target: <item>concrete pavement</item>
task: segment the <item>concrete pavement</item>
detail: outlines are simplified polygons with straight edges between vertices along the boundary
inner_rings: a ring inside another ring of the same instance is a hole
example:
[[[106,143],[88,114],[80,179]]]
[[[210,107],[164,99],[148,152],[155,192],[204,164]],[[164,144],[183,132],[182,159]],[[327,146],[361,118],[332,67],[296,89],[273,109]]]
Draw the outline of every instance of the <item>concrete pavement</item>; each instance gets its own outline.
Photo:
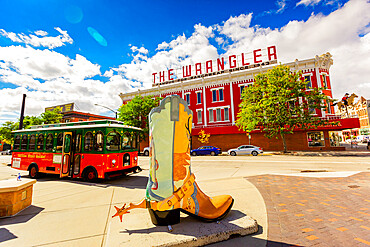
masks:
[[[233,210],[227,218],[219,224],[214,223],[206,224],[194,220],[184,215],[180,224],[174,226],[174,233],[168,233],[166,227],[155,227],[151,224],[147,210],[133,210],[131,214],[125,215],[122,223],[116,218],[110,218],[115,212],[113,205],[120,206],[126,202],[139,202],[144,196],[148,170],[148,157],[140,157],[139,162],[144,171],[138,174],[99,183],[85,183],[81,181],[55,178],[50,176],[39,179],[34,188],[34,198],[33,205],[12,218],[0,219],[0,246],[127,246],[139,244],[143,246],[151,246],[170,243],[183,244],[182,240],[192,244],[197,243],[191,239],[196,238],[205,241],[202,236],[209,235],[210,231],[203,231],[208,234],[199,235],[199,230],[225,228],[227,224],[237,230],[236,221],[250,216],[258,222],[258,232],[253,235],[233,238],[213,245],[218,246],[265,246],[269,243],[267,234],[269,229],[266,204],[266,200],[256,186],[243,177],[257,176],[267,174],[300,175],[302,170],[325,171],[331,172],[338,176],[335,172],[354,171],[368,171],[370,167],[370,160],[366,157],[323,157],[271,155],[269,156],[246,156],[192,157],[192,168],[200,188],[209,195],[230,194],[235,198],[235,204]],[[18,171],[4,165],[4,160],[0,160],[0,179],[10,178],[15,179]],[[25,177],[28,172],[21,172]],[[197,242],[201,244],[206,242]]]

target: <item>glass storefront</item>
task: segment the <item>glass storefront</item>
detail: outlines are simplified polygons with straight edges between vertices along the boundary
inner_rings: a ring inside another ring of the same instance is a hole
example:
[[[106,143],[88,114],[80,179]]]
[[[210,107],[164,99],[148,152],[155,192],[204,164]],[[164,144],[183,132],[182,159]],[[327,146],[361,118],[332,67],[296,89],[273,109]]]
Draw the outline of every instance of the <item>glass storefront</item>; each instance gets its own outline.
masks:
[[[338,147],[340,146],[340,142],[344,141],[342,139],[342,135],[341,131],[329,131],[329,136],[330,146],[334,147]]]
[[[320,131],[317,131],[313,132],[307,132],[307,136],[308,144],[309,147],[323,147],[325,146],[324,133],[325,132]]]

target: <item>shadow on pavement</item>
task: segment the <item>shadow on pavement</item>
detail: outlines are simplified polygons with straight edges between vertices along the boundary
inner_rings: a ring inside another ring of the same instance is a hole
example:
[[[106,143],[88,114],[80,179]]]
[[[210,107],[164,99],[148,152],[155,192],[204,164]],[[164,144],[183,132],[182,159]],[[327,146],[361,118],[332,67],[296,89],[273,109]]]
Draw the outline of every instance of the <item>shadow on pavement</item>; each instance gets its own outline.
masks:
[[[131,176],[133,175],[115,177],[108,180],[104,179],[100,179],[95,182],[87,182],[80,179],[63,178],[59,178],[59,175],[51,174],[43,174],[41,178],[36,179],[38,183],[54,181],[69,183],[75,184],[79,184],[89,186],[93,186],[102,188],[115,187],[129,188],[133,189],[137,188],[141,189],[145,189],[147,184],[148,178],[147,176],[143,176],[139,175]],[[28,178],[30,176],[23,176]]]
[[[38,214],[44,210],[44,208],[39,207],[32,205],[31,205],[14,216],[1,219],[0,224],[0,226],[15,224],[21,223],[25,223],[27,222]],[[1,233],[0,231],[0,236],[2,236]]]
[[[0,228],[0,243],[13,239],[17,238],[17,236],[16,236],[9,231],[8,229],[4,228]]]

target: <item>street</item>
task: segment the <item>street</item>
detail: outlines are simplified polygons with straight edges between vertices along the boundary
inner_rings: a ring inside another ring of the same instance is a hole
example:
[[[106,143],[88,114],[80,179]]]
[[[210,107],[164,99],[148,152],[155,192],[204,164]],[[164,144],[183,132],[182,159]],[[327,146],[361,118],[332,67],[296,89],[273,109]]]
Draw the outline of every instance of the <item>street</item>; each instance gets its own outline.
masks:
[[[311,246],[338,246],[334,239],[345,240],[345,245],[362,246],[370,245],[370,217],[370,190],[369,186],[370,162],[369,156],[323,157],[315,156],[262,155],[264,156],[202,156],[192,157],[192,170],[201,189],[208,195],[231,194],[235,199],[235,208],[245,208],[244,213],[257,220],[261,230],[253,235],[232,239],[212,245],[217,246],[287,246],[292,245]],[[0,220],[0,241],[3,246],[129,246],[141,239],[148,247],[155,244],[143,241],[146,236],[154,236],[160,232],[167,231],[162,227],[155,227],[149,223],[147,234],[130,230],[134,228],[131,222],[137,218],[149,218],[148,214],[142,210],[133,211],[125,217],[122,223],[116,218],[110,218],[114,213],[114,206],[120,206],[124,203],[140,201],[145,195],[149,163],[149,157],[139,157],[139,164],[144,169],[141,173],[97,183],[87,183],[79,180],[59,179],[54,176],[48,176],[38,179],[34,187],[33,205],[14,217]],[[10,156],[0,156],[0,179],[15,179],[19,171],[7,166],[10,162]],[[20,171],[22,177],[28,177],[28,172]],[[314,216],[308,212],[316,212]],[[122,233],[118,236],[115,232]],[[199,224],[195,221],[191,224]]]

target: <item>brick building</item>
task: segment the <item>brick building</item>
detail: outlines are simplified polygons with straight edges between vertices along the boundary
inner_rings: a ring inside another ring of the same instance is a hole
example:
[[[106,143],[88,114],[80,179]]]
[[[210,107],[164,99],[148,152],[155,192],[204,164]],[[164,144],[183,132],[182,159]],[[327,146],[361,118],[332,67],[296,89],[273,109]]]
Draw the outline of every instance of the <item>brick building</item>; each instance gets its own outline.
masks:
[[[241,94],[244,87],[253,85],[255,75],[265,72],[277,63],[276,47],[267,47],[265,56],[260,48],[252,52],[252,64],[245,62],[245,54],[240,56],[232,55],[224,63],[224,58],[220,58],[213,62],[209,60],[203,64],[197,63],[191,67],[191,65],[182,67],[182,78],[171,69],[166,72],[153,73],[153,83],[152,88],[119,95],[124,103],[139,95],[146,96],[150,95],[164,97],[168,95],[177,94],[188,102],[190,108],[193,112],[192,147],[196,148],[203,145],[198,141],[198,134],[202,130],[211,135],[208,145],[213,145],[225,150],[244,144],[250,143],[261,147],[265,150],[282,150],[282,144],[280,140],[274,139],[267,139],[260,131],[252,131],[250,140],[244,132],[239,130],[235,123],[241,100]],[[339,121],[339,126],[331,126],[305,131],[297,129],[292,135],[287,135],[287,144],[288,150],[343,150],[343,147],[339,147],[340,133],[342,129],[359,127],[358,118],[339,119],[335,114],[334,107],[327,102],[327,110],[315,110],[314,116]],[[310,59],[300,60],[284,64],[289,66],[292,71],[301,70],[303,76],[311,87],[324,87],[323,92],[332,98],[332,84],[329,71],[330,67],[333,63],[330,52]],[[225,69],[222,64],[230,67]],[[142,146],[148,146],[145,142]],[[207,73],[201,75],[202,71]],[[168,73],[167,81],[165,77]]]
[[[93,114],[82,112],[76,111],[74,110],[75,104],[73,103],[69,103],[67,104],[49,107],[45,108],[45,111],[51,111],[55,109],[55,108],[59,108],[60,109],[60,113],[63,114],[62,123],[73,122],[85,121],[102,120],[107,119],[111,120],[115,120],[115,118],[109,117]]]
[[[343,131],[343,134],[348,137],[362,135],[370,135],[370,100],[366,100],[365,98],[361,96],[359,100],[355,103],[352,105],[348,105],[347,109],[343,108],[339,108],[337,112],[337,115],[339,115],[343,118],[349,117],[351,118],[358,117],[359,119],[359,127],[357,128],[348,129]]]

